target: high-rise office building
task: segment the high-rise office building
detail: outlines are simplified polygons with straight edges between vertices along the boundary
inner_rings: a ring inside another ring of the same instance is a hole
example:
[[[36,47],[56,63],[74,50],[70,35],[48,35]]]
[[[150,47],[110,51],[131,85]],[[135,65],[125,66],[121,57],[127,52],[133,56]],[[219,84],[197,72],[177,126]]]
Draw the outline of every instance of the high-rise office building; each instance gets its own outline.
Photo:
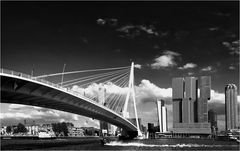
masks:
[[[208,100],[210,100],[211,81],[211,78],[208,76],[203,76],[199,78],[200,97],[198,100],[198,122],[201,123],[207,123],[208,121]]]
[[[182,102],[184,95],[184,78],[174,78],[172,81],[172,91],[173,107],[173,123],[181,123],[182,121]]]
[[[226,130],[232,129],[236,129],[238,126],[238,118],[237,101],[237,88],[235,84],[228,84],[225,88],[225,126]]]
[[[207,104],[210,99],[211,82],[211,78],[208,76],[203,76],[199,78],[194,77],[176,78],[172,78],[172,89],[173,111],[173,128],[175,132],[180,133],[206,133],[206,134],[211,132],[210,125],[208,122],[208,108]],[[200,95],[198,98],[198,86],[200,90]]]
[[[196,107],[197,95],[197,79],[194,77],[186,77],[185,80],[185,91],[182,106],[182,115],[183,123],[192,123],[196,122],[196,113],[197,111],[195,105]]]
[[[159,128],[159,132],[166,132],[168,130],[167,125],[168,127],[167,122],[167,109],[164,105],[164,101],[162,100],[157,100],[157,106],[158,116]]]

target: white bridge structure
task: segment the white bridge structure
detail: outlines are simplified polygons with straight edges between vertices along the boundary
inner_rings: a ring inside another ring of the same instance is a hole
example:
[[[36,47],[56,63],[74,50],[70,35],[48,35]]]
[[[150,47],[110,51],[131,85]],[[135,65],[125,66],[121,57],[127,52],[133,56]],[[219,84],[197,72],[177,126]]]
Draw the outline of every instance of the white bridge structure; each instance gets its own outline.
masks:
[[[1,103],[10,103],[30,105],[54,109],[68,112],[104,121],[119,127],[130,132],[134,131],[137,132],[138,136],[142,136],[139,126],[138,120],[136,120],[136,124],[131,123],[128,119],[129,115],[130,106],[133,106],[135,118],[138,119],[134,86],[134,62],[131,66],[123,67],[88,70],[65,72],[65,65],[62,73],[57,73],[38,76],[34,76],[28,75],[18,72],[5,69],[0,69],[1,87]],[[61,82],[57,83],[50,82],[50,79],[57,76],[61,78]],[[128,105],[132,102],[133,105]]]

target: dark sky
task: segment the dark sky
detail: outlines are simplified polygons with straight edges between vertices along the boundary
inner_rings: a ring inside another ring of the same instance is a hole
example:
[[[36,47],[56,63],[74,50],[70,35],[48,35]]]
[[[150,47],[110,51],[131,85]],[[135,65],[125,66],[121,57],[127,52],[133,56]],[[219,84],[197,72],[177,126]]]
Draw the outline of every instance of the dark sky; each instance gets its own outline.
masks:
[[[47,73],[52,73],[61,71],[64,63],[67,63],[66,71],[107,67],[114,67],[130,65],[130,60],[143,65],[143,70],[135,76],[138,79],[147,78],[154,82],[158,85],[164,87],[169,87],[171,83],[171,77],[178,76],[187,76],[187,71],[176,70],[178,66],[182,66],[189,62],[197,64],[197,68],[191,70],[195,76],[202,75],[212,75],[213,81],[213,88],[219,91],[223,91],[225,84],[233,82],[237,84],[238,54],[231,54],[229,48],[222,43],[227,41],[230,45],[239,39],[239,28],[238,2],[2,2],[2,32],[1,36],[2,67],[28,73],[34,68],[36,75]],[[165,50],[169,50],[181,54],[176,60],[177,66],[158,70],[152,70],[148,65],[152,64],[155,58],[162,55]],[[211,65],[212,71],[201,73],[200,69]],[[155,32],[155,33],[144,31],[143,26]],[[98,19],[102,19],[105,23],[97,22]],[[125,26],[129,26],[128,31],[124,30]],[[233,65],[232,71],[228,68]]]
[[[223,94],[225,85],[229,83],[239,84],[239,1],[223,2],[187,2],[183,2],[1,2],[1,67],[30,74],[32,69],[34,69],[34,75],[48,74],[62,71],[63,65],[66,62],[66,71],[126,66],[130,66],[131,60],[138,64],[142,65],[141,69],[135,69],[136,86],[140,83],[142,79],[146,79],[150,81],[160,88],[170,88],[172,77],[210,75],[212,78],[212,90]]]

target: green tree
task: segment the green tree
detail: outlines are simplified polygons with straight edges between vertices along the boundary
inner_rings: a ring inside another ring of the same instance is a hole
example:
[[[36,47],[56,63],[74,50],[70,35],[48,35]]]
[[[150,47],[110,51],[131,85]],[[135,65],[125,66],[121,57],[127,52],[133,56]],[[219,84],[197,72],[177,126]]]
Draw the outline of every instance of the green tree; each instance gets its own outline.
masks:
[[[72,125],[71,124],[63,122],[64,123],[52,123],[52,128],[56,135],[58,135],[62,133],[65,135],[63,136],[68,136],[69,131],[68,130],[68,125]]]
[[[64,134],[64,136],[68,136],[68,132],[69,134],[67,125],[64,121],[62,124],[61,122],[61,129]]]
[[[9,133],[13,132],[12,131],[12,130],[11,126],[7,126],[6,128],[6,132]]]
[[[60,129],[59,124],[55,123],[52,123],[52,128],[54,132],[56,135],[57,137],[60,133]]]
[[[17,132],[26,133],[27,131],[26,127],[21,123],[20,122],[17,126]]]

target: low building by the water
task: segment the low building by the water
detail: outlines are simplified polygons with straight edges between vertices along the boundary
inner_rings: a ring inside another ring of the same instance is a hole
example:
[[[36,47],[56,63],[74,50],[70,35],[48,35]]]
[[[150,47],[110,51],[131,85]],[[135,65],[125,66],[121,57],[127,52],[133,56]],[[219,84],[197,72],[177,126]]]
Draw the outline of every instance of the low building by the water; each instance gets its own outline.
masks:
[[[30,135],[38,135],[39,131],[39,125],[25,125],[25,126],[27,130],[27,134]]]
[[[73,137],[80,137],[84,136],[84,130],[82,128],[78,127],[68,127],[68,133],[69,131],[68,136]]]
[[[148,123],[148,133],[147,138],[151,139],[155,138],[155,134],[154,125],[153,123]]]

